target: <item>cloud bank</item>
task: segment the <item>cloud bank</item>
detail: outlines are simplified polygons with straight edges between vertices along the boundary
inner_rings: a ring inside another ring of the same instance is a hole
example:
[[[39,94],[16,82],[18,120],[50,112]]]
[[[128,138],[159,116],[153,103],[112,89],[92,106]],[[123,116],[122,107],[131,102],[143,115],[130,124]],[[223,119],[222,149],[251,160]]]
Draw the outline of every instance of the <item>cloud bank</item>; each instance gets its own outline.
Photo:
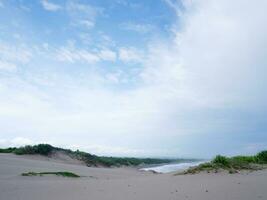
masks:
[[[266,118],[267,86],[266,62],[267,28],[266,24],[267,16],[265,10],[267,2],[259,0],[253,2],[245,0],[229,1],[194,0],[196,1],[184,1],[183,7],[178,6],[177,1],[167,1],[170,9],[174,9],[178,20],[172,25],[169,38],[159,38],[151,40],[143,50],[121,47],[114,51],[104,50],[95,54],[83,50],[58,48],[56,58],[62,61],[85,61],[88,65],[103,60],[116,61],[117,57],[123,62],[135,62],[140,67],[107,74],[102,71],[93,67],[83,73],[70,75],[68,74],[43,72],[39,74],[29,73],[23,78],[17,75],[1,78],[0,118],[1,122],[1,132],[7,134],[5,138],[9,141],[18,137],[29,138],[33,141],[48,141],[56,145],[77,147],[97,153],[106,155],[112,153],[117,155],[154,156],[189,156],[208,157],[217,153],[234,154],[238,152],[253,153],[263,147],[267,129],[265,122]],[[29,62],[30,57],[26,56],[26,60],[16,56],[15,61]],[[6,55],[2,62],[11,62],[12,55]],[[130,83],[131,87],[122,87]],[[11,66],[6,66],[11,69],[16,67]]]

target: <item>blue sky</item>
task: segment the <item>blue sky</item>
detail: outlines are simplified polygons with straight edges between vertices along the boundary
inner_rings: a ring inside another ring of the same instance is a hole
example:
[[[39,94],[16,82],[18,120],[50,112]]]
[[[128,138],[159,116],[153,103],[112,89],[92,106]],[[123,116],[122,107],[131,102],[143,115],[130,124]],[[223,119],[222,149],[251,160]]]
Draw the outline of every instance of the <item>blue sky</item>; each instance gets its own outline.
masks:
[[[252,154],[267,147],[267,124],[266,63],[267,28],[265,24],[267,17],[265,10],[266,3],[259,0],[252,4],[248,1],[176,0],[57,0],[0,0],[0,133],[0,146],[17,146],[45,142],[58,146],[83,150],[102,155],[172,157],[211,157],[219,153],[229,155]],[[246,13],[250,13],[249,20]]]

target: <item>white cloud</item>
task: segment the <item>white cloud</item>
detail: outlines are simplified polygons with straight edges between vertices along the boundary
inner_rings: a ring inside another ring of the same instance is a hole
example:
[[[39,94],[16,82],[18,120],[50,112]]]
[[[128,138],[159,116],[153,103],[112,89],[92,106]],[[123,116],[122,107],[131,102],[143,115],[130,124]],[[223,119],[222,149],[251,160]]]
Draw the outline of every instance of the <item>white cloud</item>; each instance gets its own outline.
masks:
[[[112,51],[108,49],[102,49],[104,50],[100,50],[100,52],[98,54],[99,58],[106,61],[116,61],[117,56],[116,52]]]
[[[78,49],[74,47],[70,46],[66,46],[68,47],[62,47],[57,50],[56,55],[56,59],[60,61],[68,62],[72,63],[79,62],[85,62],[90,64],[102,61],[115,61],[117,56],[116,57],[116,52],[112,51],[108,49],[95,50],[94,52],[89,51],[85,49]]]
[[[80,20],[78,23],[79,25],[84,26],[89,29],[93,28],[95,25],[93,21],[87,20]]]
[[[88,29],[89,28],[90,29],[94,27],[97,17],[103,13],[103,9],[98,7],[90,6],[92,5],[79,3],[73,1],[69,1],[66,6],[66,10],[68,13],[71,19],[71,25],[78,26]]]
[[[99,41],[99,47],[101,48],[116,47],[116,42],[108,35],[102,32],[100,32],[98,33]]]
[[[77,3],[73,1],[69,1],[67,5],[67,9],[72,12],[79,12],[84,13],[89,16],[92,16],[93,17],[97,15],[99,11],[94,7],[88,4]]]
[[[30,139],[22,137],[17,137],[11,140],[11,145],[17,147],[28,145],[32,145],[33,143],[34,142],[30,140]]]
[[[182,15],[181,14],[181,9],[179,5],[177,0],[164,0],[167,4],[168,5],[175,11],[178,16]]]
[[[133,47],[123,47],[119,49],[119,59],[124,62],[142,62],[144,58],[144,53],[141,51]]]
[[[187,3],[185,13],[179,13],[179,28],[173,26],[174,37],[160,41],[154,41],[150,43],[145,53],[135,48],[121,48],[118,53],[118,59],[124,62],[138,62],[143,68],[133,75],[138,83],[124,88],[123,84],[114,89],[110,82],[119,83],[124,75],[120,73],[102,73],[96,70],[78,77],[64,77],[64,74],[45,74],[43,80],[50,83],[53,87],[42,84],[40,88],[32,82],[32,78],[26,77],[1,78],[0,93],[0,114],[1,132],[16,135],[18,131],[25,137],[30,138],[34,141],[40,141],[44,138],[53,138],[55,143],[76,144],[84,148],[89,144],[98,144],[90,150],[97,152],[144,151],[155,149],[161,149],[155,154],[160,155],[165,155],[164,149],[174,155],[181,153],[180,148],[176,151],[177,146],[188,146],[183,150],[192,155],[199,153],[199,149],[193,150],[191,141],[203,134],[202,139],[214,139],[209,144],[205,143],[206,148],[213,144],[220,147],[220,142],[216,142],[216,138],[229,138],[229,143],[234,142],[231,137],[237,134],[241,139],[244,131],[258,130],[257,123],[252,120],[254,116],[262,121],[266,118],[266,105],[267,99],[266,92],[266,49],[267,41],[266,14],[265,10],[267,2],[261,1],[253,2],[240,0],[234,1],[227,0],[217,1],[194,1],[192,5]],[[61,60],[74,63],[79,62],[94,63],[103,60],[114,60],[116,53],[106,49],[87,50],[67,46],[57,50],[57,58]],[[32,56],[19,58],[10,53],[10,48],[6,47],[2,51],[6,60],[28,61]],[[256,142],[245,151],[254,151],[259,146]],[[210,155],[214,152],[201,150],[202,154]],[[221,153],[225,150],[228,143],[224,142],[223,147]],[[244,113],[248,115],[248,119],[242,119]],[[36,77],[33,71],[31,76]],[[251,17],[246,17],[249,12]]]
[[[121,25],[121,28],[126,30],[133,31],[139,33],[143,33],[141,34],[147,33],[152,31],[154,27],[150,24],[141,24],[129,22],[127,23],[125,23]]]
[[[105,77],[107,81],[107,82],[117,84],[121,82],[123,78],[123,74],[124,75],[122,71],[119,70],[114,72],[108,73],[106,74]]]
[[[3,61],[0,60],[0,72],[2,70],[12,72],[16,71],[17,67],[15,64]]]
[[[251,106],[257,102],[252,103],[254,100],[261,101],[267,97],[256,88],[260,87],[264,88],[264,84],[259,86],[259,79],[267,84],[265,75],[263,75],[265,70],[266,62],[264,58],[266,51],[261,44],[266,44],[267,40],[265,36],[267,33],[267,28],[263,25],[267,17],[263,8],[267,6],[267,2],[259,1],[253,3],[253,5],[248,1],[231,1],[227,0],[218,2],[208,1],[195,1],[194,4],[187,8],[187,13],[182,17],[184,26],[181,31],[177,31],[175,42],[179,50],[179,59],[186,71],[187,75],[186,84],[189,90],[198,90],[199,98],[204,100],[209,105],[219,104],[224,106],[230,103],[232,105],[244,105]],[[251,18],[248,20],[244,20],[247,12],[251,13]],[[239,8],[242,4],[242,9]]]
[[[4,148],[9,146],[9,145],[6,139],[0,139],[0,147],[4,147]]]
[[[83,147],[80,147],[78,146],[79,149],[83,149],[84,151],[91,152],[97,155],[112,155],[117,156],[138,155],[144,155],[144,152],[146,151],[139,149],[132,149],[125,147],[115,147],[104,145],[99,145],[94,144]]]
[[[123,156],[121,157],[132,155],[130,156],[143,157],[152,157],[156,156],[156,157],[160,154],[164,153],[165,157],[172,156],[174,152],[177,152],[177,149],[166,150],[158,149],[136,149],[132,148],[122,147],[117,146],[117,147],[106,145],[100,145],[93,144],[89,145],[83,146],[78,145],[74,145],[68,146],[66,147],[74,150],[78,149],[98,155],[104,155]]]
[[[19,147],[27,145],[33,145],[34,143],[33,141],[27,138],[21,137],[16,137],[12,139],[7,140],[9,139],[0,139],[0,147],[6,148],[7,147]]]
[[[41,3],[44,9],[50,11],[57,11],[63,8],[59,5],[51,2],[47,0],[41,0]]]
[[[77,62],[81,62],[94,63],[99,61],[99,57],[93,53],[86,50],[81,50],[73,48],[63,47],[57,51],[56,57],[59,61],[70,62],[72,63]]]
[[[112,83],[116,83],[115,84],[119,83],[119,79],[121,79],[119,77],[120,75],[116,73],[110,73],[105,76],[108,81]]]
[[[87,29],[91,29],[95,26],[95,22],[97,17],[102,14],[103,10],[102,8],[92,6],[88,4],[84,4],[73,1],[67,1],[66,5],[64,6],[59,5],[47,0],[41,0],[41,3],[44,9],[50,11],[55,11],[62,10],[66,11],[68,15],[70,18],[70,25],[78,27],[86,28]]]
[[[0,41],[0,70],[8,71],[10,72],[14,72],[17,70],[17,66],[19,65],[23,65],[31,61],[33,55],[31,50],[27,47],[24,45],[17,44],[16,46],[7,44]]]
[[[245,145],[244,146],[244,152],[246,152],[248,154],[254,155],[261,151],[267,150],[266,149],[266,143],[264,142],[258,142],[256,143],[249,143]],[[238,154],[238,152],[235,153]]]
[[[32,57],[32,53],[31,50],[24,45],[19,45],[19,44],[15,46],[14,45],[10,45],[6,43],[4,43],[0,41],[0,58],[4,59],[5,60],[12,61],[16,62],[25,63],[29,62]]]

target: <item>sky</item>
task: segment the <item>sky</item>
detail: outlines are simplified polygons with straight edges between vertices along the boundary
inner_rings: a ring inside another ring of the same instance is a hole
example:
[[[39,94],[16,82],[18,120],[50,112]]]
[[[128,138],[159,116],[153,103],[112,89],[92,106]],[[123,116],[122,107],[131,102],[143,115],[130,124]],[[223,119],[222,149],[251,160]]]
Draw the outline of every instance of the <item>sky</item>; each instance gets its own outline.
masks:
[[[47,143],[61,147],[82,150],[99,155],[149,157],[173,157],[210,158],[217,154],[229,155],[252,154],[267,148],[267,24],[267,1],[261,0],[250,1],[246,0],[113,0],[0,0],[0,147],[20,146],[28,144]]]

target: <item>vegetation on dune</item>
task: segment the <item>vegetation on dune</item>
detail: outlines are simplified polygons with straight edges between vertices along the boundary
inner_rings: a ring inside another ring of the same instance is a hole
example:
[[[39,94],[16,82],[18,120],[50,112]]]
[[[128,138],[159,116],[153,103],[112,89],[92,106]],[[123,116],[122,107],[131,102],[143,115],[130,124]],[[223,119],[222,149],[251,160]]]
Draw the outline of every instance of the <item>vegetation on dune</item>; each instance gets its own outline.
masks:
[[[64,153],[75,159],[81,160],[88,166],[102,166],[109,167],[116,166],[116,167],[123,166],[136,166],[144,164],[146,165],[157,164],[162,164],[182,161],[182,159],[179,160],[169,159],[143,158],[115,157],[97,156],[86,152],[78,151],[72,151],[72,150],[55,147],[48,144],[40,144],[32,146],[28,145],[23,147],[16,148],[12,148],[0,149],[0,153],[14,153],[18,155],[31,154],[38,154],[46,156],[50,156],[55,152],[59,151]],[[192,167],[185,171],[184,174],[192,174],[197,173],[202,171],[213,172],[217,172],[220,170],[227,170],[231,173],[235,173],[241,170],[255,170],[260,169],[267,166],[267,150],[259,153],[253,156],[240,156],[228,157],[217,155],[212,161],[205,163],[199,165],[195,167]]]
[[[35,154],[46,155],[46,156],[50,154],[53,150],[54,149],[53,146],[52,146],[48,144],[40,144],[32,146],[28,145],[23,147],[13,149],[15,150],[12,152],[18,155],[31,154]]]
[[[16,149],[17,148],[13,148],[9,147],[11,148],[4,148],[6,149],[0,148],[0,153],[13,153]]]
[[[165,159],[145,158],[140,158],[118,157],[114,157],[98,156],[90,154],[85,152],[79,151],[74,151],[68,150],[68,152],[71,157],[78,158],[78,159],[83,161],[89,166],[104,166],[108,167],[117,166],[115,167],[124,166],[137,166],[143,164],[148,164],[146,165],[153,164],[160,164],[174,162],[174,160],[170,159]]]
[[[128,158],[110,157],[99,157],[99,161],[106,164],[108,166],[122,166],[120,165],[129,166],[135,166],[143,164],[160,164],[173,162],[173,160],[169,159],[164,159],[146,158]]]
[[[36,173],[38,172],[33,172],[23,173],[20,175],[25,176],[37,176],[50,175],[54,175],[66,177],[76,178],[80,177],[80,176],[74,173],[70,172],[69,172],[63,171],[65,172],[40,172]]]
[[[59,151],[64,153],[75,159],[81,160],[82,161],[88,166],[103,166],[108,167],[117,166],[137,166],[143,164],[149,165],[152,164],[160,164],[173,162],[179,160],[167,159],[143,158],[131,158],[125,157],[123,158],[119,157],[115,157],[97,156],[86,152],[78,151],[80,150],[74,151],[70,150],[51,146],[52,145],[46,144],[40,144],[32,146],[28,145],[23,147],[16,148],[0,149],[0,153],[14,153],[18,155],[37,154],[48,156],[52,155],[54,152]]]
[[[267,164],[267,151],[263,151],[254,156],[241,156],[227,157],[219,155],[218,155],[210,162],[204,163],[199,165],[195,167],[190,168],[181,174],[192,174],[198,173],[202,171],[213,172],[217,173],[220,170],[226,170],[230,173],[236,173],[240,170],[257,170],[265,168]],[[176,174],[178,175],[182,173],[180,173]]]
[[[267,163],[267,150],[265,151],[263,151],[257,154],[257,156],[256,156],[259,161],[259,162],[266,163]]]
[[[146,165],[157,164],[162,164],[182,161],[184,159],[167,159],[145,158],[114,157],[98,156],[77,150],[77,151],[55,147],[48,144],[39,144],[32,146],[28,145],[23,147],[16,148],[12,148],[0,149],[0,153],[14,153],[18,155],[31,154],[38,154],[46,156],[51,156],[54,152],[59,151],[64,153],[75,159],[81,160],[88,166],[103,166],[108,167],[117,166],[136,166],[144,164]],[[227,170],[231,173],[235,173],[239,170],[247,169],[248,170],[253,170],[262,168],[263,165],[267,165],[267,151],[263,151],[253,156],[243,156],[227,157],[219,155],[214,158],[211,162],[201,164],[195,167],[190,168],[184,172],[186,174],[191,173],[189,174],[197,173],[201,171],[212,171],[216,172],[221,169]]]

